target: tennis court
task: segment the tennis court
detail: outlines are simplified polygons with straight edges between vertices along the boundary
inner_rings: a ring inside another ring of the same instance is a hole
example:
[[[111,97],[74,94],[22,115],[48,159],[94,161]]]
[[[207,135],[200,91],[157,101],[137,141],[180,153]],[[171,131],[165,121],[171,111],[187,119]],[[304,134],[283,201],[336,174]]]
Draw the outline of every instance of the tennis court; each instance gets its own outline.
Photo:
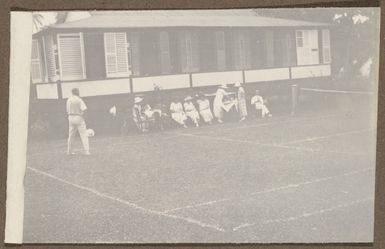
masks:
[[[330,109],[326,111],[299,113],[295,116],[283,115],[271,118],[248,120],[242,123],[234,122],[196,128],[180,129],[131,136],[95,137],[90,140],[92,156],[65,156],[66,140],[29,143],[27,159],[24,238],[24,242],[85,242],[170,243],[215,243],[238,242],[251,243],[288,242],[368,242],[372,240],[373,227],[375,144],[376,130],[373,111],[364,110],[352,111]]]

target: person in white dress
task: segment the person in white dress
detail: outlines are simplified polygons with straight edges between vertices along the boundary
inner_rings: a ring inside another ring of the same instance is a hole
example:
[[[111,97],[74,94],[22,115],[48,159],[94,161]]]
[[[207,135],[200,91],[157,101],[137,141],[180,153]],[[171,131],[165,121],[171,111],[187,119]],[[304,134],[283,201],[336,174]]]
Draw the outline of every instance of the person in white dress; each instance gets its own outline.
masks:
[[[239,121],[241,122],[245,120],[248,114],[247,111],[246,97],[244,88],[242,87],[240,82],[238,82],[234,85],[237,89],[237,94],[236,92],[238,112],[240,116],[240,120]]]
[[[213,104],[213,108],[214,116],[216,117],[218,122],[221,123],[223,122],[224,112],[224,105],[223,100],[226,93],[227,86],[224,84],[225,85],[221,85],[216,92]]]
[[[256,110],[261,110],[261,113],[263,119],[266,115],[269,117],[273,116],[272,115],[268,109],[265,104],[265,102],[261,95],[259,90],[256,90],[256,95],[252,97],[251,101],[251,105],[253,105],[254,106]]]
[[[191,119],[194,123],[196,127],[199,127],[200,116],[199,115],[198,111],[197,111],[195,106],[192,101],[193,100],[191,96],[187,96],[185,99],[184,105],[184,109],[187,117]]]
[[[181,125],[185,128],[187,128],[187,127],[186,123],[187,117],[183,109],[181,102],[176,99],[170,104],[170,110],[172,119]]]
[[[210,103],[203,93],[200,93],[198,96],[197,105],[198,103],[198,109],[200,114],[202,118],[205,123],[212,124],[213,116],[210,106]]]

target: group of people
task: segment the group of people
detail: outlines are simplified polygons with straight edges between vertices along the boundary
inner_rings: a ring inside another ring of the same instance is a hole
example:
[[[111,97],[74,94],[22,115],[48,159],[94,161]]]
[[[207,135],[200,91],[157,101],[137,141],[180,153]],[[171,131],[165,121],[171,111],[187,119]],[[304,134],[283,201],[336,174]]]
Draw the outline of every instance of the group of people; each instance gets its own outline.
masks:
[[[240,82],[234,85],[236,92],[228,92],[228,85],[222,85],[218,87],[214,97],[212,108],[208,96],[212,96],[200,93],[195,96],[185,96],[183,104],[177,96],[171,102],[168,110],[164,110],[163,104],[155,105],[153,109],[149,103],[145,103],[143,97],[137,96],[134,99],[134,104],[132,108],[132,117],[138,129],[143,132],[149,131],[150,125],[158,129],[163,130],[163,118],[169,117],[178,124],[183,127],[187,128],[190,123],[197,127],[203,123],[208,124],[212,124],[215,118],[218,123],[222,123],[226,114],[233,110],[237,112],[239,116],[239,121],[244,121],[248,115],[246,96],[245,91]],[[68,117],[69,127],[67,154],[70,155],[74,154],[72,145],[77,132],[79,133],[84,149],[86,155],[90,155],[88,137],[92,136],[87,133],[85,118],[87,110],[87,106],[79,95],[79,89],[75,88],[72,91],[72,96],[68,98],[66,105],[66,109]],[[260,111],[261,117],[271,116],[263,98],[260,94],[258,89],[255,94],[251,99],[251,104],[255,111]],[[114,107],[109,111],[116,114],[116,108]]]
[[[163,125],[162,121],[163,117],[168,116],[182,127],[187,128],[189,123],[193,124],[194,126],[199,127],[201,123],[212,124],[215,118],[218,123],[222,123],[226,115],[232,110],[234,110],[238,113],[240,122],[244,121],[248,115],[246,96],[245,90],[240,83],[234,84],[236,92],[228,92],[228,85],[220,85],[214,95],[213,105],[212,109],[207,95],[200,93],[193,97],[191,96],[185,96],[183,103],[179,97],[175,97],[171,102],[169,107],[166,112],[160,108],[152,108],[148,103],[144,103],[144,99],[142,97],[138,96],[134,98],[134,104],[132,110],[132,116],[137,128],[143,132],[148,131],[151,124],[155,124],[158,129],[163,129]],[[271,114],[267,107],[263,98],[260,94],[258,89],[255,94],[251,99],[251,105],[255,111],[260,111],[261,117],[271,116]],[[168,111],[170,115],[167,114]]]

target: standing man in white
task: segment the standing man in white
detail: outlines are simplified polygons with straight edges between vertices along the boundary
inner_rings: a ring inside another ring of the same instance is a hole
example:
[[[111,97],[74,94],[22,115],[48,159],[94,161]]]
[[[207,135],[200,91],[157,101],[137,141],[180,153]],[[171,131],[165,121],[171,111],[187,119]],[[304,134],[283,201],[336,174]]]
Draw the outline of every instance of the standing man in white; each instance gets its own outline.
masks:
[[[68,116],[69,124],[69,128],[68,145],[67,154],[70,155],[74,154],[72,147],[73,141],[75,137],[77,131],[78,131],[83,145],[85,155],[90,155],[89,148],[89,143],[87,131],[84,116],[87,108],[83,100],[79,96],[79,89],[75,87],[72,91],[72,96],[67,99],[66,108]]]

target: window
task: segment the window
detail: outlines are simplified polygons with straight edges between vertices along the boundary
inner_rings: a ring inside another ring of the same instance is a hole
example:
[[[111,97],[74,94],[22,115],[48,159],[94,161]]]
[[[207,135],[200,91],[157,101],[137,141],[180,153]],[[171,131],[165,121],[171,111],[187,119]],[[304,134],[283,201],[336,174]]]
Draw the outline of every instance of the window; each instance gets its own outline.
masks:
[[[243,32],[236,32],[234,38],[234,55],[233,53],[234,59],[235,69],[246,69],[250,68],[250,43],[249,36],[248,36]]]
[[[45,56],[45,60],[46,64],[48,77],[49,81],[54,82],[58,79],[58,72],[56,64],[56,58],[57,52],[56,45],[54,45],[54,40],[52,35],[50,35],[45,37],[44,38]]]
[[[124,31],[119,33],[104,33],[104,48],[105,52],[106,72],[107,77],[123,77],[132,75],[129,69],[128,57],[128,53],[127,48],[128,46],[126,34]]]
[[[161,67],[161,71],[163,74],[167,74],[171,73],[171,68],[170,51],[169,38],[169,34],[166,32],[162,31],[161,33],[160,31],[160,47]]]
[[[69,80],[80,80],[86,78],[85,66],[84,61],[84,51],[83,38],[82,33],[74,33],[70,34],[57,34],[58,46],[59,63],[60,71],[60,77],[62,81]]]
[[[217,51],[217,69],[220,70],[225,70],[226,68],[226,57],[225,44],[225,40],[224,31],[216,31],[215,34],[216,45]]]
[[[330,43],[330,33],[328,29],[323,29],[322,32],[322,44],[323,52],[322,50],[323,58],[323,63],[330,63],[331,61]]]
[[[197,34],[194,32],[182,32],[180,35],[180,49],[182,72],[195,72],[199,70],[198,62],[199,60],[198,47],[198,43]]]
[[[270,30],[265,32],[265,39],[266,61],[266,67],[274,67],[276,63],[275,60],[275,50],[274,52],[275,46],[275,40],[274,42],[275,36],[274,31],[273,31]]]
[[[38,40],[34,39],[32,41],[31,61],[31,78],[33,83],[42,82],[42,70],[40,58],[40,53]]]
[[[295,34],[293,31],[281,30],[275,30],[274,33],[274,67],[284,67],[296,65],[296,58],[295,38]]]
[[[319,64],[319,57],[318,34],[318,30],[297,30],[296,33],[297,64],[300,65],[310,65]]]
[[[141,75],[141,68],[140,63],[141,65],[141,60],[140,51],[143,50],[141,46],[140,45],[140,36],[139,32],[133,32],[129,33],[130,48],[129,49],[129,61],[132,66],[132,71],[133,75],[137,76]]]

